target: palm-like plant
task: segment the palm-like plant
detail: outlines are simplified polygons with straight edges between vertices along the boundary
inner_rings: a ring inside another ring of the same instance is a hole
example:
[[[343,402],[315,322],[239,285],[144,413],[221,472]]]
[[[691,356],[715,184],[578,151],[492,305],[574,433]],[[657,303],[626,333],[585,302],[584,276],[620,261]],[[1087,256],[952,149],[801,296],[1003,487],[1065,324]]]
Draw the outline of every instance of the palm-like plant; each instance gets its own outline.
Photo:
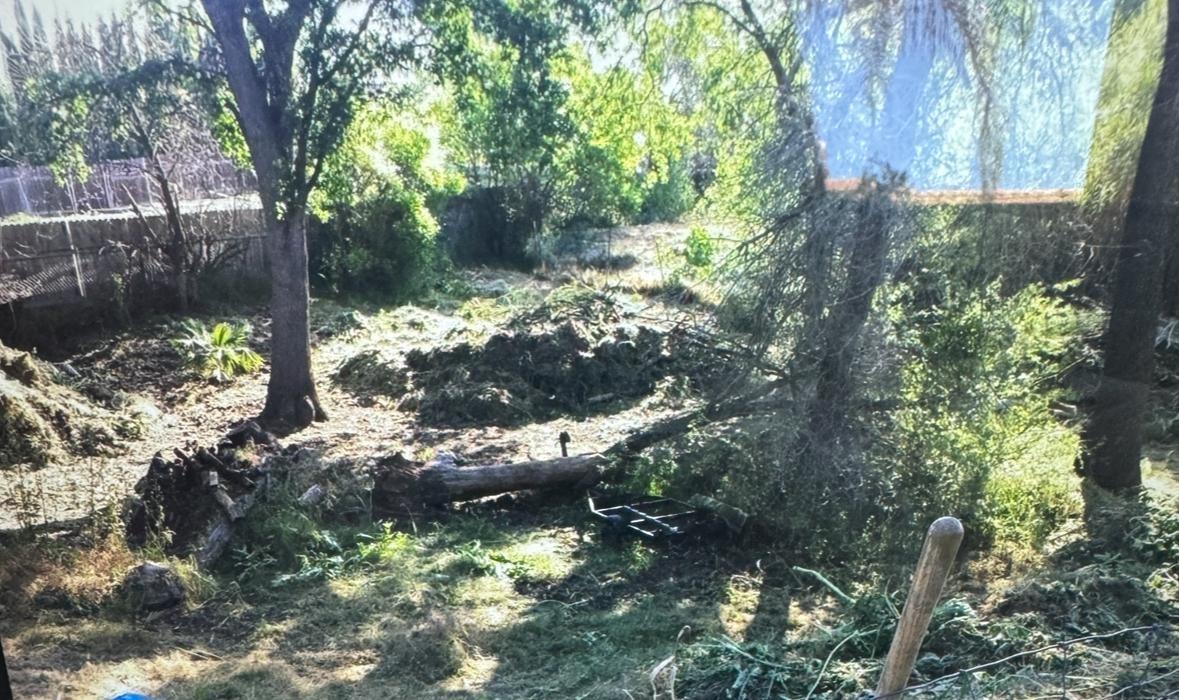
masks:
[[[217,382],[228,382],[236,375],[252,373],[261,368],[264,362],[262,357],[248,346],[251,329],[248,323],[232,323],[220,322],[210,327],[197,319],[188,319],[180,324],[179,334],[171,340],[171,344],[181,356],[186,366]]]

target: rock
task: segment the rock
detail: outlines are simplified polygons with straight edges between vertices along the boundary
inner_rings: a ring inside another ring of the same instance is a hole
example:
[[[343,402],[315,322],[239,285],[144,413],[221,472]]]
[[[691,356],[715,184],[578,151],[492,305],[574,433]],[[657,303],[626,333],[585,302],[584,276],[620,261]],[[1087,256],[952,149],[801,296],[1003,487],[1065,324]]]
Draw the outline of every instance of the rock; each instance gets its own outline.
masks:
[[[481,281],[477,282],[473,285],[476,291],[480,296],[491,297],[500,297],[508,294],[510,290],[510,286],[506,280],[500,279],[492,279],[494,280]]]
[[[427,462],[427,466],[437,466],[454,467],[458,466],[458,459],[452,452],[446,451],[438,451],[432,459]]]
[[[327,490],[323,485],[315,484],[309,488],[298,498],[297,503],[302,507],[309,507],[317,505],[325,499],[328,494]]]
[[[124,590],[127,598],[138,611],[153,612],[173,607],[185,601],[186,594],[183,584],[175,572],[167,566],[152,562],[145,562],[130,570],[124,580]]]

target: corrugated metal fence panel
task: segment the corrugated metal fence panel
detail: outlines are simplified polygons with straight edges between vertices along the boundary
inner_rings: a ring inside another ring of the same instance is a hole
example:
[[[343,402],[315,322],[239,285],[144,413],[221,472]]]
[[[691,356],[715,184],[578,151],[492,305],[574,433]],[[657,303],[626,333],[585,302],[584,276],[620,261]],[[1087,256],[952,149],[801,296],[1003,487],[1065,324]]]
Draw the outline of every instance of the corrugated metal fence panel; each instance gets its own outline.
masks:
[[[143,203],[155,200],[156,186],[145,173],[145,159],[126,159],[92,164],[90,176],[85,182],[57,183],[48,167],[41,166],[0,167],[0,218],[20,214],[59,214],[128,207],[132,202]],[[196,199],[214,196],[241,195],[256,191],[256,181],[251,173],[238,169],[229,159],[201,159],[163,164],[177,188],[180,199]]]
[[[0,224],[0,304],[19,301],[29,306],[65,306],[86,301],[111,299],[117,281],[135,279],[152,285],[171,286],[172,278],[165,256],[153,242],[143,221],[131,213],[51,219],[35,222]],[[210,258],[224,257],[227,268],[261,274],[266,264],[264,225],[259,208],[212,207],[208,210],[187,212],[183,215],[190,226],[209,233],[207,244]],[[145,219],[162,240],[168,239],[162,214],[146,214]]]

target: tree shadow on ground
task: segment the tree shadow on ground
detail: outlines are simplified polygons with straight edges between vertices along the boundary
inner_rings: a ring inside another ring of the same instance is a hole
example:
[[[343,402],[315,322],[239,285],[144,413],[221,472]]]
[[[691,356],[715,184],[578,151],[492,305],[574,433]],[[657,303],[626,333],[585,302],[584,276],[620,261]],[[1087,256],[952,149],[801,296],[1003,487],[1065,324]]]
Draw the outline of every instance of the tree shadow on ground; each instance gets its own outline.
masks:
[[[161,698],[440,698],[623,697],[650,693],[647,672],[684,642],[725,634],[740,640],[754,634],[780,635],[790,606],[791,589],[783,566],[762,572],[748,549],[712,542],[654,547],[638,543],[608,544],[593,533],[583,504],[543,497],[518,499],[510,510],[480,503],[404,526],[412,535],[390,537],[396,551],[378,563],[340,575],[281,583],[283,571],[274,569],[254,580],[248,578],[253,559],[238,559],[218,574],[222,591],[215,600],[150,621],[124,620],[124,627],[139,629],[137,644],[113,652],[110,663],[133,659],[148,662],[181,647],[201,656],[187,672],[155,693]]]
[[[735,576],[748,577],[754,565],[745,552],[717,542],[700,542],[654,546],[638,542],[609,543],[583,530],[572,553],[575,565],[560,577],[517,575],[510,581],[523,606],[510,623],[465,630],[463,645],[475,656],[494,659],[494,671],[483,678],[476,689],[445,697],[627,697],[651,691],[650,669],[676,651],[679,643],[733,632],[745,620],[724,620],[728,616],[738,616],[725,609],[732,595],[731,584]],[[788,592],[775,597],[780,610],[789,609]]]
[[[1179,516],[1145,489],[1113,494],[1087,482],[1083,484],[1084,509],[1083,518],[1084,536],[1066,544],[1051,554],[1043,570],[1006,593],[994,608],[1004,615],[1033,611],[1043,624],[1066,635],[1072,632],[1108,632],[1122,627],[1179,623],[1179,606],[1165,594],[1163,588],[1149,583],[1156,573],[1176,566],[1171,553],[1179,547]],[[1140,643],[1140,638],[1131,636],[1110,645]]]
[[[248,647],[268,649],[269,659],[283,662],[258,675],[239,663],[212,676],[171,686],[169,697],[251,697],[329,698],[404,697],[424,698],[627,697],[624,688],[646,692],[645,672],[676,649],[677,641],[726,633],[722,619],[732,577],[757,572],[744,552],[711,543],[653,548],[639,543],[609,544],[577,530],[587,513],[566,503],[534,509],[534,501],[507,511],[482,508],[459,525],[444,521],[449,534],[431,541],[433,568],[407,571],[395,561],[356,588],[341,582],[323,581],[258,599],[265,613]],[[543,553],[560,546],[562,561],[573,560],[563,571],[550,571]],[[304,669],[295,688],[286,687],[287,667]],[[419,531],[432,527],[419,520]]]

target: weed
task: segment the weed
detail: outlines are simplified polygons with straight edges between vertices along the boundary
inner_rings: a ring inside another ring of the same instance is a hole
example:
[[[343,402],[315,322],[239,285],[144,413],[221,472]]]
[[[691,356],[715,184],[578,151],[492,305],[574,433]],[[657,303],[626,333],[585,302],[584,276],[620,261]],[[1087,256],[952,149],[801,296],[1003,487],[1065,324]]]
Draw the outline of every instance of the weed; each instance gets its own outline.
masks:
[[[702,226],[692,226],[684,244],[684,257],[687,264],[694,268],[701,269],[711,267],[716,250],[716,242]]]

